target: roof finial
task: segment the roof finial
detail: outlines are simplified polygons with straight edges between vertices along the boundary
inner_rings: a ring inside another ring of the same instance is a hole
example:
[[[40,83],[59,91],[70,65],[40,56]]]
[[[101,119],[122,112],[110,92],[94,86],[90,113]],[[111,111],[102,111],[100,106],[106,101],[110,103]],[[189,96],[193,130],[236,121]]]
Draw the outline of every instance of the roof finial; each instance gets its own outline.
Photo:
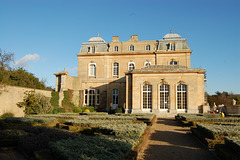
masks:
[[[98,32],[97,37],[99,37],[99,33]]]
[[[171,30],[171,35],[172,33],[172,28]]]

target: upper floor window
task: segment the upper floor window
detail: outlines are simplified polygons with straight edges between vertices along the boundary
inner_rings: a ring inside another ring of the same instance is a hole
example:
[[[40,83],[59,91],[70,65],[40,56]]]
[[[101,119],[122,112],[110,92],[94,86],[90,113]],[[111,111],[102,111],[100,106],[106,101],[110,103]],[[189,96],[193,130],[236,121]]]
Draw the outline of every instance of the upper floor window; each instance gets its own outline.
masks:
[[[130,47],[130,51],[134,51],[134,46],[132,44]]]
[[[118,46],[115,46],[114,49],[115,52],[118,52]]]
[[[130,70],[134,70],[135,68],[135,63],[134,62],[130,62],[128,66],[129,71]]]
[[[90,63],[89,66],[89,76],[96,76],[96,63]]]
[[[95,53],[95,46],[93,46],[92,49],[92,53]]]
[[[86,48],[88,49],[88,52],[90,52],[90,47]]]
[[[115,62],[113,65],[113,76],[119,76],[119,63]]]
[[[175,51],[175,43],[171,43],[171,51]]]
[[[171,60],[170,65],[177,65],[177,61],[172,61]]]
[[[145,62],[144,66],[146,67],[151,65],[151,62]]]
[[[147,51],[150,51],[150,45],[147,45],[146,48]]]

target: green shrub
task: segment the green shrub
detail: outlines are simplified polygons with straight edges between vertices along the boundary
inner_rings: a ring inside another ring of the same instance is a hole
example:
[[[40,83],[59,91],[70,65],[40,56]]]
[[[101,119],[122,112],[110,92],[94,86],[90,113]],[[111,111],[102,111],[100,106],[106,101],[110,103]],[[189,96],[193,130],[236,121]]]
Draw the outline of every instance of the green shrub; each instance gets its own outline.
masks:
[[[52,111],[53,114],[64,113],[66,112],[65,109],[66,108],[55,106]]]
[[[59,92],[52,91],[51,94],[51,100],[50,101],[52,106],[54,107],[59,106]]]
[[[2,114],[0,117],[0,118],[4,119],[8,117],[14,117],[14,114],[10,112],[9,112]]]
[[[91,112],[96,112],[94,108],[95,107],[81,107],[82,111],[83,111],[87,109]]]
[[[18,117],[7,117],[5,120],[6,123],[14,123],[23,124],[27,124],[42,123],[42,124],[54,122],[58,121],[55,119],[57,118],[34,118]]]
[[[132,144],[126,141],[122,141],[118,139],[114,139],[113,137],[109,138],[108,136],[96,136],[94,137],[81,137],[74,139],[70,139],[58,141],[54,143],[50,143],[50,148],[52,152],[56,159],[69,160],[79,159],[84,160],[91,160],[89,159],[96,160],[120,160],[126,158],[129,154],[131,150],[132,146]]]
[[[72,107],[72,111],[75,113],[81,113],[82,111],[83,110],[79,107]]]
[[[24,96],[23,102],[21,102],[17,103],[18,107],[22,108],[23,106],[24,108],[24,112],[26,115],[33,114],[42,114],[51,113],[53,108],[51,104],[50,103],[50,99],[41,94],[35,94],[35,91],[26,91],[25,94],[25,98]]]
[[[72,111],[75,106],[74,104],[70,102],[70,95],[68,91],[63,91],[64,97],[62,101],[62,106],[67,109],[71,111],[70,112]]]
[[[118,106],[115,111],[115,113],[124,113],[124,111],[123,107]]]

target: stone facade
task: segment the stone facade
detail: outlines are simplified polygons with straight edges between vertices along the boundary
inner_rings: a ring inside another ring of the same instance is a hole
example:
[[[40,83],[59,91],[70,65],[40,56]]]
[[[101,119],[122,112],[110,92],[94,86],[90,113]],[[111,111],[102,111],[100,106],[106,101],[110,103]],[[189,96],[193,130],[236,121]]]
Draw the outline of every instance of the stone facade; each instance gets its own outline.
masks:
[[[182,39],[179,34],[170,33],[165,35],[162,40],[144,41],[139,41],[137,35],[132,35],[128,41],[124,42],[120,42],[118,36],[112,36],[112,42],[107,43],[100,37],[94,37],[89,39],[88,43],[83,43],[80,51],[77,55],[78,59],[78,77],[73,77],[69,76],[67,71],[59,72],[56,73],[56,91],[61,91],[70,89],[76,91],[74,96],[79,96],[79,101],[74,103],[79,106],[94,106],[97,108],[108,108],[110,107],[114,109],[119,106],[126,108],[126,112],[137,112],[172,113],[185,112],[196,113],[200,110],[198,108],[204,104],[204,70],[191,68],[191,52],[186,39]],[[147,110],[143,107],[145,92],[143,94],[143,86],[147,83],[152,86],[151,96],[147,100],[151,104]],[[159,92],[160,87],[163,81],[168,85],[168,93],[164,94]],[[186,93],[184,90],[184,96],[177,92],[179,83],[183,87],[187,88]],[[178,109],[182,104],[182,99],[184,99],[184,109]],[[164,109],[160,109],[160,103],[164,105]],[[164,103],[169,104],[167,109]]]

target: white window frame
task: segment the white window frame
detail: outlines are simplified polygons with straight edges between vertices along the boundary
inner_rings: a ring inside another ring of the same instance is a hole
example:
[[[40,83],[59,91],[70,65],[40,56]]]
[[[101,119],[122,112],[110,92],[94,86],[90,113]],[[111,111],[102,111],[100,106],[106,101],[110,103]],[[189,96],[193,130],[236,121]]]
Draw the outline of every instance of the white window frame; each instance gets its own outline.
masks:
[[[89,94],[88,98],[89,102],[88,106],[91,106],[95,107],[95,101],[96,103],[95,99],[96,100],[95,94],[95,89],[89,89],[88,92],[88,96]],[[94,93],[92,94],[89,92],[93,91]],[[92,105],[92,104],[93,104],[94,105]]]
[[[176,109],[182,111],[186,111],[188,108],[188,101],[187,103],[188,97],[188,86],[185,84],[177,84],[176,89]],[[180,98],[181,104],[180,102],[180,107],[178,107],[179,105],[179,99],[178,95],[180,94]],[[183,86],[187,87],[186,88],[186,90],[183,90]],[[180,86],[180,90],[178,92],[178,86]]]
[[[118,46],[115,46],[114,49],[115,52],[118,52],[118,48],[119,50]]]
[[[150,66],[151,64],[152,63],[147,61],[144,63],[144,67]],[[148,65],[147,66],[147,64],[148,64]]]
[[[129,62],[128,65],[128,70],[133,70],[135,69],[135,63],[133,62]],[[129,65],[133,64],[133,67]],[[133,68],[134,69],[132,69],[132,68]]]
[[[152,110],[152,104],[153,100],[152,102],[152,96],[153,86],[149,84],[150,85],[143,85],[142,88],[142,109],[145,110]],[[145,107],[144,100],[145,97],[144,96],[146,93],[146,99],[147,99],[146,103],[147,107]],[[147,89],[148,90],[144,91],[144,87],[147,86]],[[151,90],[149,92],[148,88],[149,90],[149,86],[151,86]],[[149,97],[150,99],[150,104],[149,101]]]
[[[117,76],[118,78],[119,74],[119,63],[118,62],[114,62],[113,65],[113,76]],[[116,64],[118,65],[115,65]]]
[[[145,47],[146,51],[150,51],[151,50],[151,46],[150,45],[146,45],[146,49]]]
[[[99,105],[100,103],[100,90],[98,89],[96,89],[96,105]]]
[[[96,77],[96,70],[96,63],[89,63],[89,77]],[[92,68],[90,67],[93,65],[95,66],[94,68]]]
[[[134,51],[134,45],[130,45],[129,47],[129,51]]]
[[[161,84],[159,87],[159,106],[160,110],[169,110],[170,108],[170,85],[166,84]],[[164,105],[162,109],[161,107],[161,103],[163,99],[163,103]],[[161,86],[163,86],[163,90],[161,90]],[[164,95],[163,96],[163,97],[160,96]],[[166,87],[167,86],[169,87]]]

